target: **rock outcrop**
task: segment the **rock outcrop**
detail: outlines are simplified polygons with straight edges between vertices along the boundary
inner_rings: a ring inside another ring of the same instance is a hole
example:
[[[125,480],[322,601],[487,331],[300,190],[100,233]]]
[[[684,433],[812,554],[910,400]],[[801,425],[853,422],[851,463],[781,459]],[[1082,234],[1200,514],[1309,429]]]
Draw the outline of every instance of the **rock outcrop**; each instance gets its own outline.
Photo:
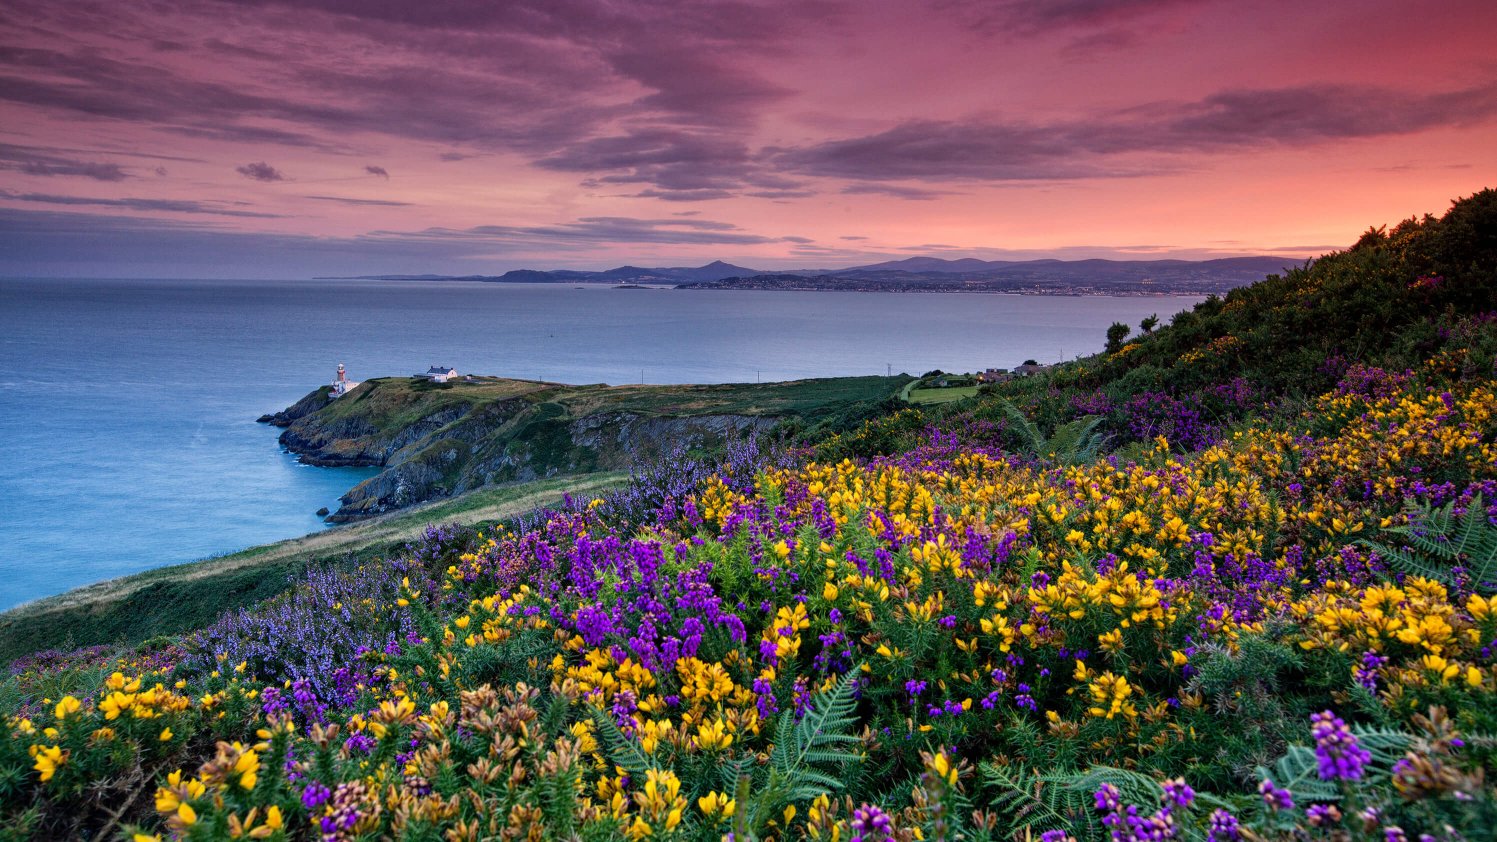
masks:
[[[518,482],[559,475],[624,469],[686,450],[714,449],[740,437],[770,432],[784,416],[768,412],[719,412],[712,401],[659,402],[658,408],[641,399],[648,391],[597,386],[573,387],[492,379],[471,387],[464,383],[450,389],[404,378],[369,380],[339,399],[330,399],[324,386],[283,411],[259,419],[285,428],[279,443],[305,463],[322,466],[375,466],[384,470],[349,490],[327,520],[336,523],[354,521],[492,484]],[[658,387],[663,395],[675,398],[683,387]]]

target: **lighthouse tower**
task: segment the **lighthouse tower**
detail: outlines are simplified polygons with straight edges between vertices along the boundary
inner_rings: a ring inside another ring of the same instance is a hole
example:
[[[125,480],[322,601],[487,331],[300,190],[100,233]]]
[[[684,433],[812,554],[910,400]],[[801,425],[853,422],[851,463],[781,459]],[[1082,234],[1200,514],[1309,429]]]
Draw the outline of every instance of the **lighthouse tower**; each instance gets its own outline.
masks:
[[[359,382],[348,380],[344,365],[340,362],[337,367],[336,377],[332,384],[332,388],[330,394],[331,399],[340,397],[359,385]]]

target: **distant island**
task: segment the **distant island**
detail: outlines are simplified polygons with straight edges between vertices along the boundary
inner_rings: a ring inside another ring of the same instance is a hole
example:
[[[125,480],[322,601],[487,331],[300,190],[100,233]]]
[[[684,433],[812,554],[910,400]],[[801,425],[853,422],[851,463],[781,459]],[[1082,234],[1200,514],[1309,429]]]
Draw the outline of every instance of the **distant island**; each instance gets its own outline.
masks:
[[[680,289],[883,292],[972,292],[1045,295],[1170,295],[1223,293],[1301,265],[1301,261],[1284,257],[1252,256],[1198,261],[1174,260],[1123,261],[1102,259],[1003,261],[918,257],[840,269],[807,269],[763,271],[716,261],[700,267],[645,268],[628,265],[600,271],[518,269],[498,275],[371,275],[340,279],[422,281],[465,281],[505,283],[609,284],[621,289],[660,284]]]

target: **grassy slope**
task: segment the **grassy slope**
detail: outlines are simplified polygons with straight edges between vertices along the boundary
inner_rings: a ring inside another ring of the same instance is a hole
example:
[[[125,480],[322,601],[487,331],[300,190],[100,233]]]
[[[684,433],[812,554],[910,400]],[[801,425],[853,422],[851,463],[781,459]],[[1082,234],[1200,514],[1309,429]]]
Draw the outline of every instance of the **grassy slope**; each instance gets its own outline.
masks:
[[[822,460],[903,452],[920,444],[928,424],[957,431],[975,421],[1007,425],[1005,406],[1015,404],[1047,436],[1064,425],[1096,413],[1103,418],[1098,430],[1116,450],[1161,433],[1178,446],[1186,446],[1175,418],[1189,412],[1218,432],[1268,411],[1291,417],[1308,399],[1332,387],[1355,363],[1401,371],[1431,358],[1450,342],[1448,331],[1463,319],[1479,321],[1497,310],[1497,190],[1487,189],[1454,203],[1445,216],[1410,219],[1388,230],[1372,229],[1350,249],[1325,255],[1312,263],[1208,299],[1147,334],[1130,335],[1120,353],[1100,353],[1061,365],[1044,377],[1018,378],[979,391],[974,401],[925,402],[872,421],[861,430],[826,440],[816,450]],[[1447,362],[1474,377],[1492,362],[1486,354],[1468,354]],[[912,403],[929,393],[914,382],[901,395]],[[1246,387],[1246,400],[1230,400],[1239,383]],[[1021,448],[1024,442],[1009,436],[999,442]]]
[[[599,412],[621,412],[672,417],[718,414],[766,415],[811,417],[842,403],[883,400],[911,378],[868,376],[798,380],[784,382],[705,385],[573,385],[493,378],[447,384],[434,384],[407,378],[384,378],[368,381],[346,399],[333,402],[314,414],[322,423],[354,418],[368,423],[384,434],[396,432],[445,409],[464,406],[476,407],[502,400],[521,398],[533,404],[550,403],[564,408],[575,419]]]
[[[978,386],[965,387],[931,388],[911,390],[908,399],[913,404],[934,404],[947,403],[975,396],[978,392]]]
[[[564,406],[574,418],[602,411],[630,412],[654,416],[686,416],[710,414],[783,415],[812,415],[833,404],[884,399],[906,383],[909,377],[868,376],[798,380],[785,382],[706,385],[572,385],[488,377],[448,384],[435,384],[410,378],[379,378],[366,382],[344,399],[335,401],[314,414],[325,423],[356,417],[385,432],[400,430],[442,410],[462,406],[478,406],[500,400],[523,398],[532,403],[550,402]]]
[[[623,483],[624,473],[603,473],[487,488],[354,524],[206,560],[152,570],[96,584],[23,605],[0,615],[0,664],[38,650],[110,643],[133,644],[156,635],[176,633],[208,625],[223,611],[251,604],[281,592],[289,576],[312,562],[381,555],[420,535],[429,524],[457,522],[468,524],[502,520],[559,500],[563,492],[588,497]]]
[[[385,458],[398,443],[400,454],[388,470],[401,472],[408,500],[432,499],[485,484],[521,481],[529,478],[622,469],[666,456],[670,448],[656,438],[662,427],[630,439],[627,425],[629,417],[681,420],[688,425],[705,416],[759,417],[773,425],[789,422],[780,432],[785,435],[821,426],[836,428],[860,421],[912,379],[902,375],[810,379],[784,382],[707,385],[573,385],[490,377],[439,384],[408,378],[379,378],[364,382],[347,396],[299,418],[286,432],[293,449],[315,461],[371,463]],[[395,480],[385,474],[353,489],[334,519],[351,520],[401,504],[390,496]],[[712,435],[691,437],[707,450],[723,444]],[[586,424],[586,442],[578,440],[578,423]]]
[[[910,378],[904,377],[866,376],[862,377],[828,378],[757,384],[686,385],[670,386],[618,386],[567,396],[564,401],[576,416],[594,411],[636,412],[649,415],[682,416],[707,414],[794,415],[813,416],[827,407],[840,403],[879,400],[889,397]]]

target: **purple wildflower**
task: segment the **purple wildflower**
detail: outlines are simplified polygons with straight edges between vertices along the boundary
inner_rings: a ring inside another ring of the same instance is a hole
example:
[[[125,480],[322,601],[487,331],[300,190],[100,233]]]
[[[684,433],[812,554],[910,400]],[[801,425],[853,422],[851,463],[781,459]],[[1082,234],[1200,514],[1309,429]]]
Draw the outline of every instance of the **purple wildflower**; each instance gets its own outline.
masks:
[[[1316,741],[1316,752],[1319,776],[1324,780],[1344,780],[1353,781],[1361,779],[1366,763],[1371,760],[1371,754],[1361,747],[1345,722],[1329,710],[1312,716],[1312,733]]]
[[[851,821],[853,833],[852,842],[887,842],[893,838],[892,832],[893,828],[890,816],[877,806],[864,804],[855,809]]]

